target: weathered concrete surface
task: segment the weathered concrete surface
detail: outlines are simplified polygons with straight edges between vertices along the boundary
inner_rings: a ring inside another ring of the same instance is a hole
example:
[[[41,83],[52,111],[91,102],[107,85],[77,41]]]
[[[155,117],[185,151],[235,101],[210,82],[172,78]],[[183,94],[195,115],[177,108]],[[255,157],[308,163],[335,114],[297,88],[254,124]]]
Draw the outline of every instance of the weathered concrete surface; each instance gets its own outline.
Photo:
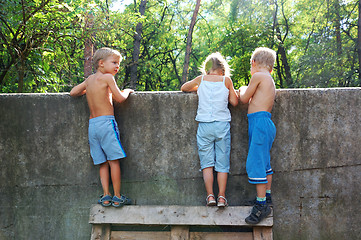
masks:
[[[101,193],[98,169],[92,165],[87,140],[88,111],[85,96],[74,100],[67,94],[0,94],[0,239],[90,239],[89,210]],[[277,135],[272,152],[272,165],[275,171],[273,186],[274,214],[274,239],[359,239],[361,235],[359,205],[361,201],[359,183],[361,179],[361,127],[361,88],[356,88],[342,89],[278,90],[272,117],[277,128]],[[205,197],[202,175],[199,169],[195,137],[197,124],[194,120],[197,104],[197,95],[177,92],[135,93],[123,104],[115,104],[115,111],[121,134],[121,140],[129,157],[121,161],[123,178],[122,192],[134,199],[138,205],[203,205]],[[230,205],[241,205],[254,196],[255,188],[247,182],[245,167],[248,142],[247,131],[246,104],[232,109],[232,129],[231,173],[227,187],[227,195]]]

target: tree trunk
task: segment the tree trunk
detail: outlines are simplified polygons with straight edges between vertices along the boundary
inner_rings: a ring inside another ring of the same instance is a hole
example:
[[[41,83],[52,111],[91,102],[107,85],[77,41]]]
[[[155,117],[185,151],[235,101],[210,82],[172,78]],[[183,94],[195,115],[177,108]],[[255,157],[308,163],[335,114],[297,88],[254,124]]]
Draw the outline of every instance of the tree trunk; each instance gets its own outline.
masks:
[[[358,36],[357,41],[358,59],[359,64],[358,69],[358,73],[359,77],[358,77],[360,82],[359,83],[360,88],[361,86],[361,1],[359,1],[358,6],[359,4],[358,21]]]
[[[281,87],[290,87],[293,83],[293,81],[289,64],[285,48],[284,47],[284,40],[285,40],[289,30],[289,27],[288,22],[284,14],[283,9],[283,2],[282,5],[282,10],[283,16],[285,20],[285,26],[286,32],[284,37],[281,36],[281,31],[278,23],[277,16],[278,8],[278,4],[276,0],[275,3],[274,1],[275,6],[274,23],[274,28],[276,31],[276,36],[279,42],[278,46],[278,50],[277,52],[281,55],[281,59],[285,75],[285,80],[286,86],[281,85]],[[279,76],[281,76],[282,70],[280,65],[279,65],[278,66],[278,70]],[[279,60],[278,62],[277,60],[278,64],[279,64]],[[280,81],[282,81],[281,78]]]
[[[5,83],[4,84],[5,77],[8,72],[15,62],[15,61],[14,57],[11,57],[11,59],[7,65],[1,70],[0,79],[0,92],[2,92],[2,88]]]
[[[288,60],[285,49],[284,48],[282,43],[280,43],[278,49],[281,56],[281,59],[284,70],[285,71],[286,79],[285,79],[287,86],[282,86],[285,87],[290,87],[292,85],[293,81],[291,74],[290,66],[289,65]]]
[[[335,29],[336,39],[337,62],[337,71],[338,85],[339,87],[343,87],[346,85],[346,81],[343,77],[343,70],[342,51],[342,44],[341,33],[340,14],[340,5],[338,0],[334,0],[332,5],[333,7],[332,8],[334,12],[332,15],[334,16],[333,19]]]
[[[142,24],[143,23],[139,22],[136,27],[136,32],[134,36],[134,48],[132,57],[133,63],[130,68],[130,88],[135,89],[136,89],[138,77],[137,79],[137,70],[140,52],[140,47],[142,36]],[[148,0],[141,0],[141,2],[139,8],[139,12],[143,17],[145,13],[145,9],[147,1]]]
[[[177,68],[176,62],[177,57],[177,55],[174,59],[172,55],[174,53],[169,53],[169,57],[172,63],[174,71],[180,85],[182,84],[182,80],[180,76],[179,75]]]
[[[185,59],[184,64],[182,78],[182,84],[186,82],[188,77],[188,72],[190,55],[191,51],[192,41],[192,35],[193,31],[196,21],[197,16],[200,6],[200,4],[201,0],[197,0],[196,6],[192,17],[191,22],[188,33],[186,47]]]
[[[85,78],[92,74],[92,66],[93,46],[92,35],[93,20],[93,16],[90,12],[90,14],[88,14],[87,22],[85,26],[85,31],[90,33],[86,39],[85,41],[84,56],[84,74]]]
[[[25,60],[23,59],[21,59],[18,73],[18,93],[22,93],[23,91],[24,82],[25,68]]]
[[[283,78],[282,73],[281,66],[279,58],[279,51],[277,51],[276,61],[277,65],[277,73],[279,80],[279,86],[282,87],[283,87]]]

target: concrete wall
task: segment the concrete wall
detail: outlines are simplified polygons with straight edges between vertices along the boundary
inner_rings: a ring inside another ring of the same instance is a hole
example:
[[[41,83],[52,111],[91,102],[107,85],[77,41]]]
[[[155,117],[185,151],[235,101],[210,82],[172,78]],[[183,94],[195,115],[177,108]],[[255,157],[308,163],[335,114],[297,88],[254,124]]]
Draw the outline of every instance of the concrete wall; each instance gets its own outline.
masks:
[[[0,239],[89,239],[91,230],[88,220],[90,206],[95,203],[102,192],[98,175],[98,169],[92,165],[87,142],[88,110],[85,97],[73,99],[67,94],[0,94]],[[361,143],[361,88],[342,89],[278,90],[272,117],[277,128],[277,135],[272,152],[272,166],[275,172],[272,192],[274,204],[274,239],[359,239],[361,234],[360,221]],[[140,205],[204,205],[206,195],[199,166],[195,137],[197,125],[194,119],[197,106],[197,95],[178,92],[134,93],[124,104],[115,104],[115,111],[121,134],[121,140],[128,155],[122,162],[122,191]],[[227,195],[230,205],[241,205],[255,196],[255,188],[247,182],[245,166],[248,142],[246,113],[247,105],[232,106],[232,137],[231,172],[227,187]]]

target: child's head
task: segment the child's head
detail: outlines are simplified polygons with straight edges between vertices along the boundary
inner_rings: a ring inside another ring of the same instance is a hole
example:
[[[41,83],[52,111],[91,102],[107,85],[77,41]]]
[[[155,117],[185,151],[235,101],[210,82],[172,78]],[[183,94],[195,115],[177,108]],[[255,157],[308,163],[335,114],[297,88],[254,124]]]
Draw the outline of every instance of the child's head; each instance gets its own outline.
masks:
[[[203,75],[206,75],[210,73],[211,72],[219,71],[221,74],[221,75],[228,76],[228,78],[231,74],[230,73],[231,70],[228,64],[221,54],[218,52],[217,52],[209,55],[203,63],[201,68],[200,69]]]
[[[122,57],[120,53],[116,50],[110,48],[104,47],[99,49],[94,53],[93,60],[93,66],[95,70],[97,70],[99,66],[99,61],[102,60],[106,60],[108,57],[113,56],[117,56],[121,59],[119,60],[122,61]]]
[[[269,72],[272,72],[273,68],[276,58],[276,53],[274,50],[264,47],[259,47],[261,48],[256,48],[252,54],[251,59],[251,65],[254,60],[255,64],[259,67],[262,67],[268,69]]]

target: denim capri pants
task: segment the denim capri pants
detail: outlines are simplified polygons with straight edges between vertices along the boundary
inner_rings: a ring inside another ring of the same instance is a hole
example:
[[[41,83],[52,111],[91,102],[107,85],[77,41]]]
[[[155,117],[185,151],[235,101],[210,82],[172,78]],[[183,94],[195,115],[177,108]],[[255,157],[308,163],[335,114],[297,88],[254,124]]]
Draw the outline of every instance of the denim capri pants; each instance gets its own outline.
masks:
[[[230,126],[230,122],[225,122],[216,121],[212,122],[199,122],[198,126],[197,135],[197,140],[198,152],[200,160],[201,170],[210,167],[214,167],[215,171],[228,173],[230,169],[230,157],[231,143]]]

